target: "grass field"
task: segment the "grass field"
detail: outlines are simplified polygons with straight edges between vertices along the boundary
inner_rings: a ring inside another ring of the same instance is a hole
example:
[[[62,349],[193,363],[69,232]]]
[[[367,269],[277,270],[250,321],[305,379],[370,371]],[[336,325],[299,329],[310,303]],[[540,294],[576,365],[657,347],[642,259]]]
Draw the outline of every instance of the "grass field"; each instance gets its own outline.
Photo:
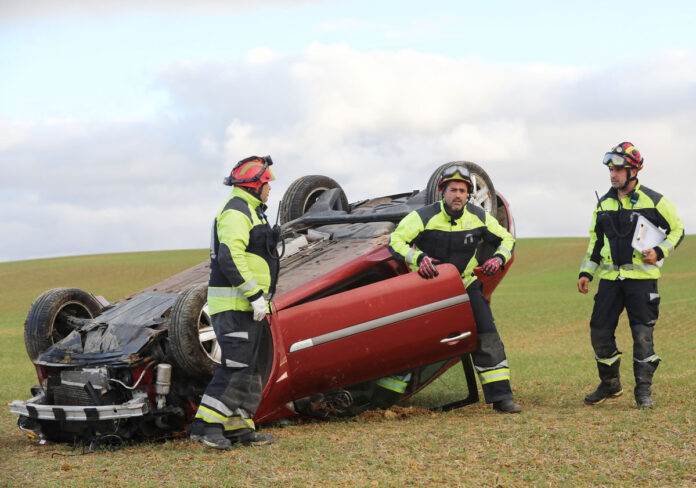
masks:
[[[522,415],[502,416],[481,403],[451,412],[435,414],[418,407],[428,407],[454,396],[464,380],[454,370],[414,398],[405,414],[368,415],[353,420],[296,424],[270,429],[277,443],[264,448],[240,448],[225,452],[211,451],[185,439],[129,446],[115,452],[98,452],[86,456],[66,445],[35,445],[15,427],[16,418],[5,406],[11,399],[26,399],[37,378],[24,350],[22,324],[33,299],[45,290],[56,286],[75,286],[113,300],[143,288],[207,258],[206,250],[90,256],[6,263],[0,265],[0,486],[323,486],[487,486],[496,487],[549,486],[666,487],[696,486],[696,317],[696,237],[688,236],[666,265],[660,287],[662,306],[655,336],[657,353],[664,359],[657,372],[653,396],[657,408],[646,411],[633,408],[630,331],[624,316],[616,334],[624,354],[622,370],[626,395],[602,406],[585,407],[581,400],[598,382],[587,326],[593,298],[576,292],[577,269],[585,251],[586,239],[519,239],[515,264],[493,297],[493,310],[507,350],[516,398],[523,408]]]

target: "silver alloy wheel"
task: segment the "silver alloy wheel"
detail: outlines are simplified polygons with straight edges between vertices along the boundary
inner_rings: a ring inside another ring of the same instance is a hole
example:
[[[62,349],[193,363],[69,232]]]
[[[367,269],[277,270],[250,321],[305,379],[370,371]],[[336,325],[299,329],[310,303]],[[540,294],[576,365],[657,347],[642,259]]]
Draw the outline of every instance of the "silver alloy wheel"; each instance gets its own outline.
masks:
[[[487,212],[493,214],[493,200],[490,189],[487,186],[483,178],[479,178],[475,173],[471,175],[473,190],[470,198],[470,202],[483,208]]]
[[[199,318],[199,339],[201,347],[209,358],[217,364],[221,364],[221,351],[212,324],[210,317],[208,304],[206,302],[201,311]]]

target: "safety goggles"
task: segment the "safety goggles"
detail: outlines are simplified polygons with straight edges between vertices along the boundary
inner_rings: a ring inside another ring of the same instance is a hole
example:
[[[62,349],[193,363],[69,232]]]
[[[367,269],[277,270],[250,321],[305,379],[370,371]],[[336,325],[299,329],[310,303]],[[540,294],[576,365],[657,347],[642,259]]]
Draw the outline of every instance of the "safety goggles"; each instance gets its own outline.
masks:
[[[446,179],[452,178],[458,174],[464,179],[470,182],[470,174],[468,168],[462,165],[454,165],[446,168],[443,172],[441,178]]]
[[[618,167],[631,166],[631,164],[624,158],[625,157],[615,153],[609,152],[604,155],[603,164],[610,166],[614,166]]]

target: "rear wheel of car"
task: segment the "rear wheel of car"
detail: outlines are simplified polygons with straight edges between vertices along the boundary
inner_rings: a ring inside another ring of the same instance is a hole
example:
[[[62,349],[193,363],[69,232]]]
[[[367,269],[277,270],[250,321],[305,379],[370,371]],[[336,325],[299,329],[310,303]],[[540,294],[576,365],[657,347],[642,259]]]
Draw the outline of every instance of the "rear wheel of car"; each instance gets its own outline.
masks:
[[[497,199],[495,189],[491,180],[485,171],[475,163],[463,161],[456,161],[441,165],[434,171],[429,180],[426,189],[426,203],[428,204],[436,202],[442,198],[442,194],[438,188],[438,183],[444,170],[448,167],[456,164],[460,164],[466,166],[470,172],[474,189],[470,197],[470,202],[481,207],[487,212],[495,216],[497,211]]]
[[[280,223],[283,224],[289,222],[298,218],[305,214],[309,209],[325,191],[337,188],[340,190],[339,197],[332,206],[332,210],[349,210],[349,204],[345,193],[339,184],[331,178],[321,175],[307,175],[296,180],[289,186],[283,196],[280,208]]]
[[[200,283],[189,287],[180,293],[171,310],[169,330],[169,351],[172,361],[189,376],[200,377],[211,377],[220,361],[221,353],[212,324],[207,303],[207,283]]]
[[[32,305],[26,318],[24,330],[25,347],[29,356],[32,361],[37,360],[40,354],[49,347],[67,336],[75,327],[69,322],[69,318],[80,318],[87,319],[96,317],[103,308],[101,303],[92,295],[82,290],[74,288],[56,288],[47,291],[38,297]]]

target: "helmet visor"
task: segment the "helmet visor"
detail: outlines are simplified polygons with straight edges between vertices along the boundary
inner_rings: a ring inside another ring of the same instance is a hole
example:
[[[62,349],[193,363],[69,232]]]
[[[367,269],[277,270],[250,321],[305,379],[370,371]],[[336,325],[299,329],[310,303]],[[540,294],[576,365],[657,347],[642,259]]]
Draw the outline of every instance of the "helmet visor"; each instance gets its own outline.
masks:
[[[631,166],[626,160],[623,156],[613,153],[609,152],[604,155],[603,164],[609,166],[613,166],[620,167]]]

